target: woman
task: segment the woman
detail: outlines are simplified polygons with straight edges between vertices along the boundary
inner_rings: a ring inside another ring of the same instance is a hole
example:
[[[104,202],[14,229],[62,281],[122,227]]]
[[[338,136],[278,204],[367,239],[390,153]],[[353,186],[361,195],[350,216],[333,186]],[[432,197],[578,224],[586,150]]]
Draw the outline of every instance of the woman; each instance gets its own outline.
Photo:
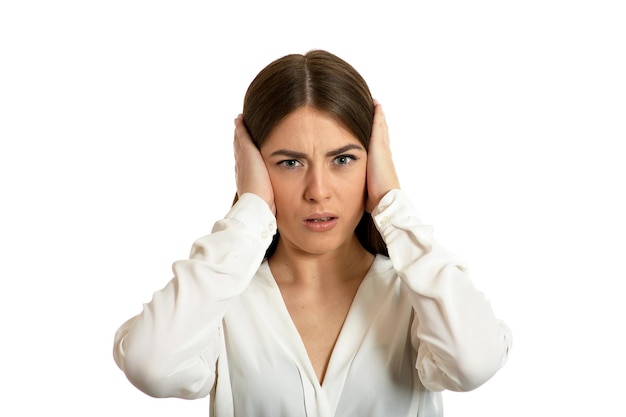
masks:
[[[114,358],[133,385],[154,397],[200,398],[211,394],[211,415],[224,416],[410,416],[429,417],[442,415],[441,390],[468,391],[484,383],[505,363],[511,343],[510,330],[495,317],[488,302],[469,280],[465,264],[434,241],[430,227],[423,225],[399,184],[391,156],[387,128],[381,105],[374,101],[365,82],[352,66],[330,53],[318,50],[302,55],[289,55],[273,62],[260,72],[246,92],[243,114],[235,120],[236,200],[228,215],[216,223],[211,234],[195,242],[189,259],[173,263],[174,278],[145,305],[143,311],[122,325],[115,336]]]

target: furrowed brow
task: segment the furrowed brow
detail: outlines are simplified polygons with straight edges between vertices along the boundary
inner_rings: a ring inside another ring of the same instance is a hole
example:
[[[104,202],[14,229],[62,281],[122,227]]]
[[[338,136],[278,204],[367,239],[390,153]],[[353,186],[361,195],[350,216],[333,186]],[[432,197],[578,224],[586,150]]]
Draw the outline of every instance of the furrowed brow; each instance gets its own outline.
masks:
[[[366,151],[362,146],[355,144],[349,144],[344,146],[330,151],[325,154],[326,157],[330,157],[337,156],[341,155],[351,150]],[[270,156],[280,156],[295,159],[307,159],[307,154],[300,152],[284,149],[280,149],[271,153]]]
[[[347,152],[351,150],[356,150],[365,151],[365,150],[362,146],[355,144],[351,144],[344,146],[334,150],[327,152],[326,155],[328,157],[338,156]]]
[[[299,152],[288,150],[281,149],[275,151],[270,154],[270,156],[281,156],[293,159],[302,159],[306,158],[306,154]]]

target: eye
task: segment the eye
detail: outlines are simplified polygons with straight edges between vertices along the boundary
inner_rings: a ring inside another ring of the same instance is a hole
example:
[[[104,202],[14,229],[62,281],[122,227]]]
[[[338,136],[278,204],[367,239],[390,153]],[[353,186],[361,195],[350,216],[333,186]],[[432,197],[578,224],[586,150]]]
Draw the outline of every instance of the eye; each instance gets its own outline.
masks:
[[[340,155],[335,158],[333,162],[338,165],[347,165],[354,161],[356,161],[358,158],[352,155]]]
[[[279,162],[278,163],[277,165],[284,167],[288,169],[293,169],[301,165],[301,164],[298,160],[292,159],[290,160],[283,160]]]

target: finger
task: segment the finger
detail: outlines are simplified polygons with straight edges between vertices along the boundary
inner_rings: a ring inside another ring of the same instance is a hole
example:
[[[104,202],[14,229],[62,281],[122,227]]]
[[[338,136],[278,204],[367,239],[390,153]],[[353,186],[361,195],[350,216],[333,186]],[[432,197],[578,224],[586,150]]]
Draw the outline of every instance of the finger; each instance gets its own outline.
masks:
[[[257,148],[251,137],[243,119],[243,115],[241,115],[235,119],[235,140],[239,145],[241,147],[246,147],[251,146]]]
[[[241,136],[243,132],[243,129],[244,125],[242,115],[240,115],[234,120],[235,128],[235,136],[234,138],[236,142]]]
[[[233,144],[235,156],[236,162],[248,146],[254,146],[243,121],[242,115],[239,115],[235,120],[235,128],[234,133]]]
[[[241,124],[243,124],[243,119],[242,114],[240,114],[234,119],[235,131],[236,133],[238,129],[239,129]]]
[[[381,128],[385,129],[387,127],[386,118],[381,104],[376,100],[374,100],[375,105],[374,110],[374,121],[373,119],[374,128]]]

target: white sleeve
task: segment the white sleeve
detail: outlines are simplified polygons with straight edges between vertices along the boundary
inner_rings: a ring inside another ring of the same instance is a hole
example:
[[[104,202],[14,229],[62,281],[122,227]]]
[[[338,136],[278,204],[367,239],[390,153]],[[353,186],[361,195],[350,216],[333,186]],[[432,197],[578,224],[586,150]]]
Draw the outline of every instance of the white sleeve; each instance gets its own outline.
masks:
[[[143,306],[143,311],[123,324],[115,334],[114,345],[114,358],[117,364],[135,386],[147,394],[156,397],[200,398],[208,395],[215,381],[216,361],[219,355],[221,344],[221,322],[230,301],[244,291],[255,274],[276,231],[275,218],[266,203],[255,194],[243,194],[224,219],[215,223],[212,233],[194,242],[189,260],[176,261],[173,265],[174,277],[164,288],[154,293],[152,300]]]
[[[375,223],[387,245],[393,267],[408,289],[415,316],[412,327],[413,346],[418,350],[416,366],[421,380],[425,387],[433,392],[447,389],[457,391],[468,391],[480,386],[505,364],[512,341],[510,329],[495,317],[490,305],[481,292],[477,290],[468,277],[468,270],[463,261],[440,246],[434,239],[431,227],[423,224],[407,197],[401,190],[393,190],[384,196],[372,214]]]

